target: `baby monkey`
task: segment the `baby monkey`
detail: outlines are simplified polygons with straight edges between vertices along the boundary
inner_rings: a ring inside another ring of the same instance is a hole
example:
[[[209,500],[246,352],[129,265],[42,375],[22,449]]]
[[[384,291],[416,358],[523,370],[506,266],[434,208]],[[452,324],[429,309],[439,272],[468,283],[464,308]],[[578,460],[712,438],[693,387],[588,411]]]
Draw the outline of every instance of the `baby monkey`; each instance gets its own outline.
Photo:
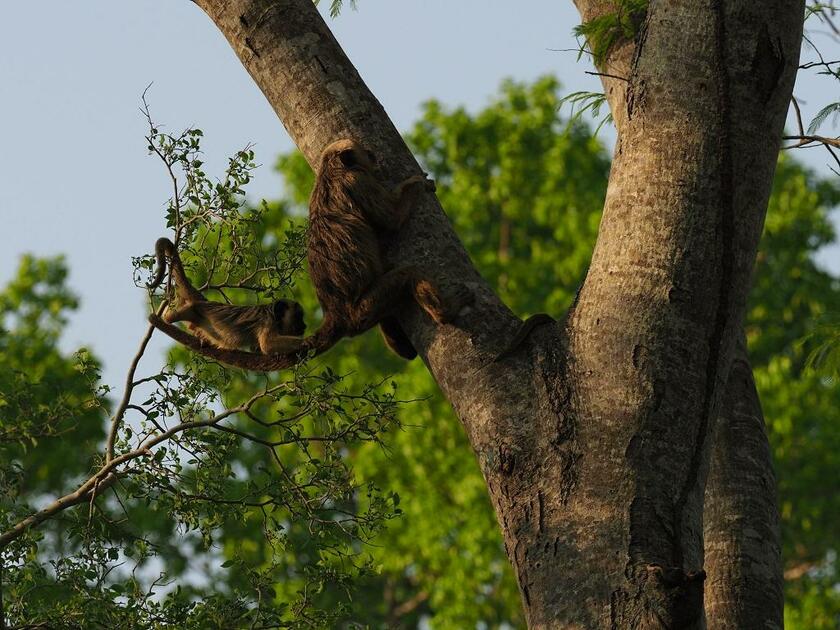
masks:
[[[299,349],[305,326],[302,309],[297,302],[281,299],[269,305],[238,306],[207,300],[204,295],[192,286],[185,274],[177,249],[172,241],[164,237],[157,240],[155,247],[157,266],[155,277],[148,286],[153,289],[161,285],[165,274],[167,258],[169,260],[170,276],[175,288],[177,306],[169,304],[161,320],[168,325],[166,332],[174,330],[187,337],[192,337],[171,324],[184,321],[202,346],[206,345],[223,350],[237,350],[243,347],[264,354],[285,354]]]

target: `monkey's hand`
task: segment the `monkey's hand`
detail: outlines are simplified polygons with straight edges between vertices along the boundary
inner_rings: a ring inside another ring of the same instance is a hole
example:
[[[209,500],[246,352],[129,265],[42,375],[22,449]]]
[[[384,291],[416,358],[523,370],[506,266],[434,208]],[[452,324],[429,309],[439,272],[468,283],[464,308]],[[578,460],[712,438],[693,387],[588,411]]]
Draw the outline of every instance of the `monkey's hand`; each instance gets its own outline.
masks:
[[[415,186],[422,185],[425,190],[433,192],[437,189],[434,181],[428,178],[428,175],[424,173],[423,175],[414,175],[404,180],[397,186],[396,191],[398,197],[402,195],[406,189]]]

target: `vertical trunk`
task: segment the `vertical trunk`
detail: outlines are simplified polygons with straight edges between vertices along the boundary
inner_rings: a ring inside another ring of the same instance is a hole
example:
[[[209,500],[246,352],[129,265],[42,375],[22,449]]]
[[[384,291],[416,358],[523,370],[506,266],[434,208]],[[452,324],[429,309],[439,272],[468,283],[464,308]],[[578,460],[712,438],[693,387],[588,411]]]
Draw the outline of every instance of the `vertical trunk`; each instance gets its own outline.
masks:
[[[560,593],[535,607],[544,613],[529,617],[533,625],[550,626],[560,617],[590,628],[594,622],[621,628],[651,627],[700,628],[703,623],[703,494],[709,455],[711,421],[716,417],[742,315],[797,64],[803,14],[803,3],[724,0],[653,2],[638,35],[623,94],[611,94],[619,134],[601,226],[593,260],[569,325],[571,405],[581,452],[578,481],[558,528],[568,547],[561,574],[573,574],[576,563],[586,562],[597,570],[572,587],[592,597],[593,607],[584,607]]]
[[[776,485],[761,407],[747,355],[743,337],[738,344],[721,410],[717,420],[704,508],[705,562],[707,574],[705,605],[708,627],[715,630],[779,629],[783,627],[783,588],[779,518],[776,502]]]

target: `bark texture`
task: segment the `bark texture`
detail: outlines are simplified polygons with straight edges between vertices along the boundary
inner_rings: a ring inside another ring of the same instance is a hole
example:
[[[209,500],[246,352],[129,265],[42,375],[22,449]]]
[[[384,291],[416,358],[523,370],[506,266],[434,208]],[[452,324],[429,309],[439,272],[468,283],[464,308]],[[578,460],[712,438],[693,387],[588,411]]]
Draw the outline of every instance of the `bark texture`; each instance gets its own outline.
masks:
[[[705,566],[708,577],[706,583],[705,608],[708,627],[714,630],[765,630],[782,628],[783,610],[783,588],[779,518],[776,501],[776,485],[762,411],[746,352],[746,345],[742,337],[737,347],[720,413],[717,420],[704,508]]]
[[[716,417],[745,303],[798,57],[803,9],[802,3],[719,1],[652,2],[636,42],[624,95],[611,97],[623,110],[616,115],[619,134],[600,232],[589,273],[570,325],[570,347],[581,435],[587,429],[609,446],[582,476],[602,480],[598,497],[581,497],[591,508],[599,498],[606,504],[604,530],[629,552],[610,567],[611,619],[616,627],[699,627],[703,561],[702,524],[703,491],[709,453],[711,420]],[[585,505],[580,506],[579,530],[585,526]],[[652,574],[662,587],[651,589]]]
[[[601,228],[589,275],[566,323],[538,328],[520,353],[495,364],[492,359],[516,330],[518,321],[479,278],[435,198],[428,194],[396,242],[390,258],[424,267],[446,290],[447,282],[467,282],[477,298],[453,326],[435,327],[414,309],[401,316],[401,323],[461,419],[484,474],[520,588],[526,617],[531,628],[694,628],[703,625],[703,491],[708,462],[711,420],[717,416],[744,304],[798,58],[803,9],[802,2],[734,0],[653,0],[636,42],[617,45],[615,65],[625,68],[628,80],[607,79],[607,90],[620,133]],[[354,137],[375,151],[395,182],[420,171],[414,159],[309,0],[195,0],[220,29],[312,165],[327,144],[342,137]],[[615,3],[577,1],[583,15],[594,15]]]

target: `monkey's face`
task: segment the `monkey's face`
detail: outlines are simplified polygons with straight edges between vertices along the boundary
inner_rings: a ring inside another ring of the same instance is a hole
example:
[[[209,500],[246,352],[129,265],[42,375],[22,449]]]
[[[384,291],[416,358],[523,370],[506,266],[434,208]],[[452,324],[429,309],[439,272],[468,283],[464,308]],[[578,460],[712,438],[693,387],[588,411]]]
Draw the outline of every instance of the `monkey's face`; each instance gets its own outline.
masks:
[[[289,300],[282,299],[275,302],[273,306],[275,322],[279,332],[284,335],[298,336],[302,336],[306,327],[304,320],[302,307],[297,302]]]

